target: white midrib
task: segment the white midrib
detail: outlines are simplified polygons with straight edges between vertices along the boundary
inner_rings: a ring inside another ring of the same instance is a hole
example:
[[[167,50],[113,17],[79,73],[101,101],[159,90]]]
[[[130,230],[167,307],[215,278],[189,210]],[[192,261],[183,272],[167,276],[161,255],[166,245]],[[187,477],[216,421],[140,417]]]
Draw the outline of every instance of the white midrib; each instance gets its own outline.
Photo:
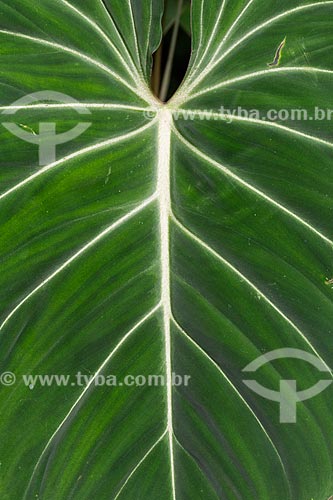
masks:
[[[172,112],[164,108],[159,111],[158,146],[158,184],[160,235],[161,282],[161,300],[163,315],[163,323],[165,347],[166,378],[167,402],[167,430],[169,447],[172,488],[172,499],[176,500],[175,477],[173,443],[173,418],[172,395],[172,364],[170,323],[172,317],[170,295],[170,259],[169,236],[169,226],[171,210],[170,181],[170,163]]]

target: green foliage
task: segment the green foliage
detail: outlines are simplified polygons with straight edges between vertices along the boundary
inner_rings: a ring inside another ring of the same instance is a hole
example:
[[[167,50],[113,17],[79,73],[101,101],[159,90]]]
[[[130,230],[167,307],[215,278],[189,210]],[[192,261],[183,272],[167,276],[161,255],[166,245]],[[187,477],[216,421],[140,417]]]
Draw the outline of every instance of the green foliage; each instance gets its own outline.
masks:
[[[271,110],[303,108],[311,117],[315,106],[325,109],[332,103],[333,2],[296,0],[192,0],[192,55],[185,81],[168,104],[159,103],[149,89],[152,56],[161,40],[162,0],[42,0],[5,0],[0,7],[1,112],[3,120],[38,133],[40,123],[56,122],[56,134],[72,129],[79,121],[92,124],[79,137],[56,146],[56,161],[40,166],[38,145],[21,140],[1,125],[1,326],[0,372],[14,372],[17,384],[1,388],[0,411],[0,497],[4,500],[111,500],[257,500],[327,500],[333,489],[332,473],[333,455],[332,386],[311,400],[297,403],[297,423],[279,423],[279,404],[256,395],[244,383],[243,367],[264,353],[287,347],[312,353],[332,367],[332,121],[326,120],[261,119],[247,116],[231,116],[234,108],[257,110],[263,117]],[[263,386],[278,391],[280,380],[297,380],[299,389],[307,389],[326,377],[304,361],[287,359],[267,365],[253,375]],[[165,386],[95,386],[97,376],[114,374],[122,382],[126,375],[164,375]],[[43,91],[59,92],[79,101],[78,107],[49,100],[16,108],[11,104],[26,95]],[[25,374],[70,374],[70,385],[29,388],[21,378]],[[287,40],[279,67],[267,67],[286,34]],[[172,386],[172,372],[191,377],[189,385]],[[86,387],[75,383],[77,372],[92,377]]]

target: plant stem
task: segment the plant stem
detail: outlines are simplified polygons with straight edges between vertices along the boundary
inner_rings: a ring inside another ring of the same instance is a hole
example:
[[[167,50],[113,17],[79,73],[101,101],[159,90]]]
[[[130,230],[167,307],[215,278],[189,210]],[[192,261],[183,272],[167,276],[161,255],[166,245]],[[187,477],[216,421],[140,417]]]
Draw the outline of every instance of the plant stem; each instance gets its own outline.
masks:
[[[165,102],[168,94],[170,84],[172,69],[176,47],[179,29],[181,16],[182,14],[183,0],[178,0],[178,6],[172,36],[168,58],[164,73],[161,89],[159,97],[161,101]]]

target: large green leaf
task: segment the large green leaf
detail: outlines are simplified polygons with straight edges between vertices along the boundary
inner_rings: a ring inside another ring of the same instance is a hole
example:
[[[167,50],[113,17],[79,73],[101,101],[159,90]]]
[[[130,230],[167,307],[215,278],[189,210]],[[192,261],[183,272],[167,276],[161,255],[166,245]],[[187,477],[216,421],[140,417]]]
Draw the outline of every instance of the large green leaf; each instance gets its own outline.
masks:
[[[56,122],[58,133],[68,131],[80,121],[92,124],[80,137],[56,147],[57,160],[39,166],[38,145],[23,141],[1,125],[1,351],[0,372],[14,372],[16,384],[1,387],[0,463],[2,500],[136,499],[163,500],[211,499],[234,500],[326,500],[333,491],[333,452],[332,385],[316,397],[297,404],[297,423],[280,423],[278,403],[256,395],[244,382],[243,368],[264,353],[283,348],[298,349],[317,356],[327,366],[332,366],[332,180],[332,125],[329,120],[267,121],[237,115],[229,124],[226,110],[240,106],[265,112],[270,109],[328,107],[332,93],[333,1],[192,0],[193,51],[188,73],[179,91],[167,105],[157,102],[148,88],[152,54],[161,39],[162,0],[40,0],[0,1],[1,120],[37,135],[41,123]],[[266,365],[253,376],[267,388],[278,390],[281,380],[297,380],[298,389],[307,389],[328,376],[302,360],[288,359]],[[99,375],[165,375],[166,386],[95,386]],[[27,387],[22,374],[71,374],[69,386]],[[44,101],[21,105],[19,99],[34,92],[60,92],[77,100],[78,104]],[[284,37],[287,37],[279,67],[268,67]],[[191,376],[189,385],[172,386],[172,373]],[[92,378],[83,387],[73,382],[78,371]]]

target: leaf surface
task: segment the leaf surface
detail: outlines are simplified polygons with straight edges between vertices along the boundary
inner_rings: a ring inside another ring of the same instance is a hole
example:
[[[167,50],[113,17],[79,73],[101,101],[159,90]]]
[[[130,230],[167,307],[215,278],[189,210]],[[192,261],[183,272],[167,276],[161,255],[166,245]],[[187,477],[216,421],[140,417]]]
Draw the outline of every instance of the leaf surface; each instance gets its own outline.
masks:
[[[326,500],[332,492],[332,386],[312,399],[297,404],[297,423],[280,424],[279,404],[257,395],[244,384],[244,367],[264,353],[283,348],[300,349],[332,366],[332,288],[326,282],[332,278],[332,126],[330,120],[265,120],[231,116],[237,106],[266,113],[272,109],[328,107],[332,90],[332,2],[233,0],[192,0],[193,53],[186,78],[167,106],[157,102],[148,89],[152,56],[161,38],[162,1],[58,0],[35,3],[14,0],[0,2],[1,117],[38,136],[40,123],[55,122],[57,133],[66,132],[80,122],[91,124],[81,136],[56,147],[56,160],[41,166],[37,145],[23,141],[1,126],[1,279],[0,372],[15,372],[16,385],[1,388],[0,460],[2,476],[0,490],[2,499],[42,499],[183,500],[192,499]],[[254,377],[265,387],[278,391],[281,380],[297,380],[298,389],[305,390],[331,374],[321,374],[305,361],[285,359],[263,366]],[[113,374],[122,382],[125,376],[165,376],[165,386],[98,386],[99,377]],[[23,374],[70,374],[68,386],[26,386]],[[23,96],[48,90],[75,98],[77,105],[46,100],[20,106]],[[268,68],[283,38],[287,37],[279,66]],[[172,386],[172,373],[191,377],[188,385]],[[91,378],[87,384],[77,384],[78,372]]]

